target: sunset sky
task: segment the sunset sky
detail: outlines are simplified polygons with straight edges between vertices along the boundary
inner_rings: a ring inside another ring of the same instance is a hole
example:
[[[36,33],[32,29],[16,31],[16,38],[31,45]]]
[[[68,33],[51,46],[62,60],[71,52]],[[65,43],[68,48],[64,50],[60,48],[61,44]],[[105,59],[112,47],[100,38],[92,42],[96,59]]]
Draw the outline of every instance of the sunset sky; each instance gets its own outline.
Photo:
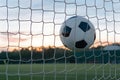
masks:
[[[77,15],[82,16],[88,19],[92,22],[95,27],[96,33],[96,37],[95,46],[100,45],[102,45],[99,43],[107,43],[105,42],[111,43],[120,42],[120,26],[119,28],[120,22],[120,1],[118,0],[64,0],[66,1],[62,0],[0,0],[0,50],[6,50],[8,46],[9,47],[27,47],[31,46],[35,47],[46,46],[55,46],[60,47],[58,46],[63,46],[62,42],[60,40],[59,35],[59,31],[62,24],[65,20],[72,16]]]

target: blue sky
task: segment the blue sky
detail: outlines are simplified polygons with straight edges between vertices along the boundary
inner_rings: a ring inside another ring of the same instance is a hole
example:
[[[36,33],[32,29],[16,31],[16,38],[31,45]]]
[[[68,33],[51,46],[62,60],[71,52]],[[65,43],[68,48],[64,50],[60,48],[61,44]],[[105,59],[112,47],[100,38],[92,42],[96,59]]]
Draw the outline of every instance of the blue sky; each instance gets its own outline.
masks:
[[[96,42],[107,42],[105,41],[112,42],[119,42],[120,37],[119,35],[120,31],[119,28],[120,30],[119,24],[120,26],[120,1],[118,0],[18,0],[0,0],[0,43],[0,47],[4,47],[8,46],[8,42],[9,40],[9,45],[16,46],[27,47],[32,45],[33,46],[38,47],[42,45],[50,46],[52,45],[59,46],[63,46],[59,38],[59,30],[63,22],[70,17],[76,15],[82,16],[90,20],[93,24],[95,26],[97,39],[96,38]],[[9,37],[8,39],[8,36],[7,32],[10,32]],[[22,34],[19,36],[18,32]],[[49,42],[48,40],[49,38]]]

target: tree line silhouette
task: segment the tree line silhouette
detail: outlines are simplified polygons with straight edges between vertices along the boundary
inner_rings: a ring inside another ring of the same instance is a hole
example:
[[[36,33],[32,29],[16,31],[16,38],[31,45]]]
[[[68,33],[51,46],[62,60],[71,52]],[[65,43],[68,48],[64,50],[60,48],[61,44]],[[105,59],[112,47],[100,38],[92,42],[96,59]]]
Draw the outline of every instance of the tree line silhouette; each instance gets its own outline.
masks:
[[[28,48],[23,48],[20,50],[13,50],[12,52],[6,51],[2,51],[0,54],[0,64],[25,64],[34,63],[38,64],[36,63],[42,63],[40,64],[45,63],[120,63],[120,50],[114,51],[115,50],[111,51],[105,51],[100,49],[100,48],[85,50],[81,50],[80,52],[76,52],[64,49],[65,48],[56,48],[51,47],[47,48],[42,48],[42,50],[40,51],[36,49],[31,49],[31,50]]]
[[[44,48],[40,51],[36,50],[38,49],[33,49],[31,50],[27,48],[23,48],[20,50],[13,50],[12,52],[6,51],[2,51],[0,54],[0,64],[8,63],[11,64],[26,63],[26,64],[29,63],[54,63],[52,62],[61,63],[65,63],[66,60],[67,62],[69,58],[73,58],[73,55],[71,51],[63,49],[64,48],[54,48],[50,47],[48,48]],[[66,58],[69,57],[68,59]]]

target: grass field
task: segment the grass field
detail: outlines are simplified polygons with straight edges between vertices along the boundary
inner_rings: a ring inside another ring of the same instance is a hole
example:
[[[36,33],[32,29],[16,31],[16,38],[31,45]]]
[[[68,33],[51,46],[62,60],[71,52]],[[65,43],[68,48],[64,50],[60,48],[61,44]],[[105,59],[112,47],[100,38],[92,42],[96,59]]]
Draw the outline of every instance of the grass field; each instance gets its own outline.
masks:
[[[33,65],[29,64],[11,64],[7,65],[0,65],[0,80],[115,80],[120,79],[120,65],[118,64],[31,64]]]

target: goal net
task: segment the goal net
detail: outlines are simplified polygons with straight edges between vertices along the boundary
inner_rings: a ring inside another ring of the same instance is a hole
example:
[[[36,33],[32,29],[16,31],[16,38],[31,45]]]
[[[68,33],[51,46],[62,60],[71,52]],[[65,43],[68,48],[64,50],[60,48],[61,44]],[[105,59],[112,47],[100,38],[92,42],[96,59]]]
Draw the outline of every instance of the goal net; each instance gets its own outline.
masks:
[[[0,80],[120,80],[120,43],[120,0],[0,0]],[[69,18],[76,15],[81,16],[91,21],[95,28],[96,34],[96,39],[93,45],[88,49],[84,49],[79,52],[72,51],[63,46],[59,36],[59,31],[63,22]]]

